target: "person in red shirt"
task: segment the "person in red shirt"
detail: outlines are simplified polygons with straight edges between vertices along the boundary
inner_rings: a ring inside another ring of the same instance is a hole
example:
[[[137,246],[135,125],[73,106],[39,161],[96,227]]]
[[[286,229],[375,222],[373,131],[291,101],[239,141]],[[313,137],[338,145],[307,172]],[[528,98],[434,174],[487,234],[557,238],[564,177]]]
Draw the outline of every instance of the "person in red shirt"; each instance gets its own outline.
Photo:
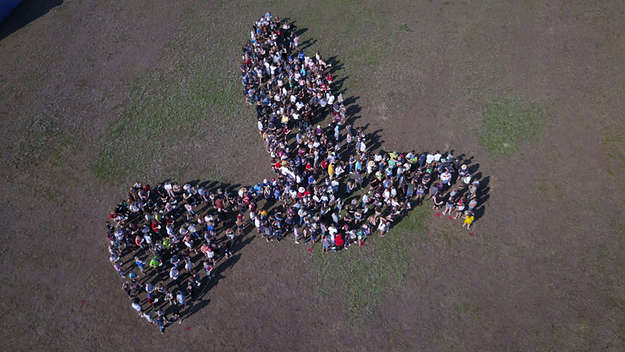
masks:
[[[144,241],[142,237],[140,235],[136,235],[135,240],[135,242],[136,246],[140,248],[144,248],[143,245]]]
[[[335,249],[338,250],[342,249],[344,245],[344,240],[341,234],[339,233],[337,233],[334,238],[335,245]]]
[[[158,234],[159,232],[160,234],[160,228],[161,228],[158,222],[154,220],[151,223],[151,227],[153,232]]]
[[[219,213],[223,212],[223,202],[220,197],[215,200],[215,206],[217,209],[218,213]]]

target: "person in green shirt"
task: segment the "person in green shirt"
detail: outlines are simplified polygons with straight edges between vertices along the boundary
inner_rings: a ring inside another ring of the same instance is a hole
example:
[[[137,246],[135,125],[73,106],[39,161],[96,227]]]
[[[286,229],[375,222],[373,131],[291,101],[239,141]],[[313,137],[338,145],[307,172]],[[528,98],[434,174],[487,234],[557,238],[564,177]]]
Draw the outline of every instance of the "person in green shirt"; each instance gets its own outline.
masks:
[[[155,269],[161,266],[162,264],[160,260],[157,256],[155,256],[150,260],[149,265],[150,267]]]
[[[163,239],[162,244],[165,249],[170,250],[171,248],[171,243],[169,238],[167,237]]]
[[[378,170],[377,172],[376,170],[375,177],[379,180],[381,180],[383,176],[382,172]]]

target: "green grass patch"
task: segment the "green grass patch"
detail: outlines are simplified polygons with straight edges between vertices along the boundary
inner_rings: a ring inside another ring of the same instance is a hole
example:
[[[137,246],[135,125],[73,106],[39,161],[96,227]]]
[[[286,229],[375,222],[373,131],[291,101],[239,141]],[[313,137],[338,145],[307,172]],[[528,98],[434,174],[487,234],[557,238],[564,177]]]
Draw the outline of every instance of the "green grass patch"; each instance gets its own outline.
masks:
[[[426,219],[430,213],[426,206],[420,206],[411,212],[382,239],[375,235],[369,238],[365,246],[360,248],[354,247],[339,253],[324,253],[318,246],[314,252],[317,269],[317,283],[318,293],[323,297],[329,298],[338,295],[344,297],[345,306],[349,313],[351,322],[355,325],[363,322],[374,310],[383,297],[391,290],[400,288],[403,282],[410,263],[412,259],[411,254],[415,241],[424,237],[428,227]]]
[[[119,119],[111,124],[102,135],[98,153],[94,157],[91,167],[97,178],[113,184],[122,184],[141,179],[146,180],[177,176],[169,171],[186,167],[197,168],[195,164],[181,159],[194,157],[189,147],[190,142],[205,143],[215,134],[232,135],[239,124],[254,126],[252,113],[244,108],[238,69],[241,46],[246,39],[252,22],[236,21],[229,24],[214,19],[236,18],[241,15],[236,7],[221,7],[208,14],[190,9],[175,40],[165,45],[170,68],[146,74],[131,85],[126,103],[122,107]],[[274,14],[282,17],[288,16],[297,21],[298,27],[309,29],[302,36],[302,43],[309,38],[317,41],[306,51],[312,55],[318,48],[327,59],[335,53],[344,66],[338,76],[349,76],[345,87],[366,87],[371,73],[380,63],[385,44],[384,39],[387,17],[390,12],[383,4],[373,1],[328,1],[303,5],[278,0],[272,6],[258,10],[259,17],[268,9],[275,8]],[[337,13],[350,13],[349,18],[328,15],[323,9],[331,6]],[[355,41],[363,32],[372,33],[369,41]],[[253,8],[257,5],[246,4]]]
[[[402,24],[401,26],[400,24],[400,30],[407,32],[413,32],[415,31],[406,24]]]
[[[22,134],[18,141],[3,151],[3,158],[7,161],[8,165],[20,170],[36,167],[40,166],[45,163],[49,163],[49,166],[62,166],[72,154],[79,148],[79,144],[71,131],[60,126],[55,117],[40,114],[25,120],[20,128]]]
[[[542,135],[544,127],[545,115],[543,110],[535,104],[529,103],[518,99],[506,98],[500,98],[491,101],[487,104],[482,119],[482,129],[478,132],[480,145],[489,153],[495,155],[511,155],[517,152],[521,143],[528,141],[537,141]]]
[[[318,49],[326,59],[335,55],[342,66],[341,70],[337,72],[338,78],[348,77],[343,86],[350,94],[361,95],[360,90],[368,89],[372,83],[372,75],[382,64],[382,59],[392,40],[393,31],[390,25],[391,8],[387,3],[373,0],[321,0],[297,6],[292,2],[286,1],[276,1],[275,14],[281,14],[297,21],[298,27],[309,29],[302,36],[303,42],[307,39],[317,40],[307,51],[312,54]],[[367,34],[366,39],[362,37],[363,32]],[[328,9],[332,9],[332,14],[328,14]]]
[[[623,176],[625,172],[625,127],[621,126],[612,126],[608,127],[603,127],[600,132],[601,134],[601,150],[608,160],[608,166],[606,170],[608,174],[618,180],[622,184],[625,180]]]
[[[472,319],[479,320],[481,317],[481,315],[479,307],[468,303],[460,303],[456,304],[455,309],[461,315],[468,315],[472,317],[474,318]]]
[[[196,59],[181,63],[173,72],[153,72],[138,80],[132,85],[127,103],[122,109],[121,117],[107,128],[103,136],[99,152],[92,165],[92,170],[98,178],[113,183],[128,182],[135,178],[146,179],[173,175],[163,175],[166,169],[182,169],[189,164],[175,149],[203,139],[206,132],[212,130],[221,133],[231,132],[239,119],[243,119],[241,110],[244,101],[241,95],[238,77],[231,71],[225,70],[214,62],[205,62],[201,54]]]

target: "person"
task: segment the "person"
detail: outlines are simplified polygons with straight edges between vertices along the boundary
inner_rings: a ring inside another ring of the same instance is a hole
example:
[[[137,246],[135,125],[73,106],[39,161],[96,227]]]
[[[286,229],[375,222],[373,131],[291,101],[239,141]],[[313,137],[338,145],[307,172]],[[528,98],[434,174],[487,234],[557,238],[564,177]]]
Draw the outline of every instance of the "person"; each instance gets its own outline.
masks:
[[[474,216],[472,212],[468,211],[465,211],[465,216],[463,224],[463,228],[467,229],[465,230],[470,230],[471,224],[472,224],[474,220]]]
[[[141,304],[139,303],[139,299],[136,297],[135,297],[131,299],[131,305],[134,310],[139,314],[141,314],[142,310]]]
[[[190,273],[192,273],[193,269],[193,264],[192,260],[190,256],[186,256],[184,257],[185,265],[185,270]]]
[[[164,334],[165,327],[164,318],[165,317],[157,316],[154,320],[154,322],[158,327],[161,334]]]
[[[468,210],[472,212],[476,207],[478,203],[476,198],[475,197],[471,197],[469,202],[468,205]]]
[[[130,285],[127,281],[122,283],[122,288],[129,298],[130,299],[134,297],[133,293],[130,287]]]
[[[174,306],[176,305],[176,298],[174,294],[173,289],[169,291],[168,291],[165,296],[165,300],[167,301],[169,305]]]
[[[466,202],[462,199],[464,198],[460,198],[456,204],[456,214],[454,218],[455,219],[459,219],[462,215],[464,211]]]
[[[462,178],[462,184],[461,189],[465,189],[468,188],[471,183],[472,177],[468,170],[467,169],[467,165],[465,164],[464,163],[461,167],[460,175]]]
[[[206,275],[206,276],[209,280],[212,276],[211,273],[212,273],[213,267],[208,261],[204,261],[203,263],[203,267],[205,271]]]
[[[322,249],[324,253],[328,252],[330,245],[330,240],[328,236],[324,236],[322,240]]]
[[[117,271],[121,278],[125,278],[125,276],[123,268],[118,262],[115,262],[113,265],[115,270]]]
[[[162,264],[160,260],[157,256],[153,256],[149,263],[149,265],[152,269],[156,269],[160,267]]]
[[[173,321],[177,321],[179,325],[180,324],[181,324],[184,319],[184,318],[181,313],[179,307],[178,307],[174,305],[172,308],[173,310],[172,315]]]
[[[194,282],[192,278],[189,278],[189,280],[187,280],[186,288],[186,292],[188,292],[192,301],[195,299],[195,294],[194,296],[195,291],[194,290],[195,286]]]
[[[187,303],[185,295],[182,290],[178,290],[176,293],[176,300],[179,306],[181,306],[184,308],[188,307],[187,306]]]
[[[379,220],[378,229],[380,238],[384,237],[385,234],[387,230],[387,224],[384,218],[380,217]]]
[[[335,250],[338,250],[336,251],[343,249],[345,242],[341,233],[337,233],[334,237]]]
[[[193,273],[190,279],[196,287],[200,287],[201,285],[200,275],[197,273]]]
[[[437,210],[437,211],[441,209],[439,208],[445,204],[444,197],[442,194],[438,193],[436,195],[435,193],[432,209]]]
[[[206,252],[206,256],[208,260],[211,265],[215,265],[215,253],[212,247],[210,246],[208,246]]]
[[[293,231],[296,245],[303,239],[315,242],[321,239],[323,250],[346,248],[355,241],[361,246],[371,233],[378,231],[381,238],[389,231],[391,224],[413,206],[411,202],[416,193],[418,204],[429,189],[434,201],[433,210],[445,205],[445,191],[453,187],[455,171],[459,169],[460,183],[465,183],[469,171],[448,153],[426,153],[370,152],[371,144],[362,127],[346,125],[346,101],[335,85],[327,64],[319,53],[309,56],[293,44],[296,28],[268,14],[257,21],[250,34],[250,39],[242,48],[241,76],[246,103],[256,107],[257,126],[276,173],[274,178],[249,186],[240,187],[234,195],[221,188],[212,191],[206,187],[167,181],[152,187],[138,182],[130,189],[128,199],[111,212],[107,233],[111,262],[119,265],[119,272],[129,249],[136,265],[142,273],[146,259],[150,270],[157,270],[156,280],[145,280],[155,283],[157,288],[147,290],[148,304],[156,304],[161,295],[177,310],[187,305],[188,293],[193,300],[193,288],[200,285],[199,275],[194,269],[193,256],[199,248],[204,255],[202,266],[209,280],[217,264],[218,253],[230,258],[235,234],[244,235],[246,210],[258,234],[269,241],[274,238],[279,240]],[[449,197],[459,216],[466,202],[470,211],[478,206],[476,180],[469,179],[469,198]],[[179,265],[189,272],[189,279],[167,292],[163,285],[164,279],[180,280]],[[327,127],[312,122],[321,120],[330,111],[332,118]],[[138,284],[131,269],[128,274],[132,291]],[[158,315],[152,321],[163,320],[164,325],[169,323],[164,314]],[[370,187],[359,192],[366,184]],[[346,194],[352,194],[349,202]]]
[[[416,188],[417,200],[417,204],[423,201],[423,200],[425,193],[425,188],[422,184],[418,184]]]
[[[447,215],[447,214],[451,215],[455,205],[454,204],[454,198],[450,195],[447,200],[445,206],[445,208],[443,212],[443,215]]]
[[[300,232],[299,227],[295,226],[293,227],[294,239],[294,243],[296,244],[300,244],[301,235]]]
[[[227,237],[227,238],[223,246],[224,252],[224,257],[227,258],[228,258],[232,257],[233,237]]]
[[[174,281],[176,281],[177,280],[179,276],[179,272],[176,266],[172,266],[172,267],[169,272],[169,277]]]
[[[145,312],[140,314],[149,324],[154,324],[154,320],[152,316],[151,312]]]
[[[357,231],[358,248],[359,247],[361,247],[363,245],[366,238],[365,231],[364,233],[363,229],[361,229]]]

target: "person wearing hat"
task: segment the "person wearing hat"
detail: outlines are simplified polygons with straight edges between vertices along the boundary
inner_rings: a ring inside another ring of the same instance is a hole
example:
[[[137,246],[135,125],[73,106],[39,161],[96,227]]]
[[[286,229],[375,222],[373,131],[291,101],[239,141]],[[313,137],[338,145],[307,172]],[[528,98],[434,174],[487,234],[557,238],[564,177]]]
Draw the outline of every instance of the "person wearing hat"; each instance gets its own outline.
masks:
[[[461,170],[464,171],[464,174],[461,174],[462,180],[462,189],[466,189],[471,183],[472,179],[472,177],[468,170],[467,169],[467,165],[462,165]]]
[[[466,170],[468,170],[468,166],[465,164],[463,164],[460,168],[459,174],[460,176],[464,176],[468,171]]]

